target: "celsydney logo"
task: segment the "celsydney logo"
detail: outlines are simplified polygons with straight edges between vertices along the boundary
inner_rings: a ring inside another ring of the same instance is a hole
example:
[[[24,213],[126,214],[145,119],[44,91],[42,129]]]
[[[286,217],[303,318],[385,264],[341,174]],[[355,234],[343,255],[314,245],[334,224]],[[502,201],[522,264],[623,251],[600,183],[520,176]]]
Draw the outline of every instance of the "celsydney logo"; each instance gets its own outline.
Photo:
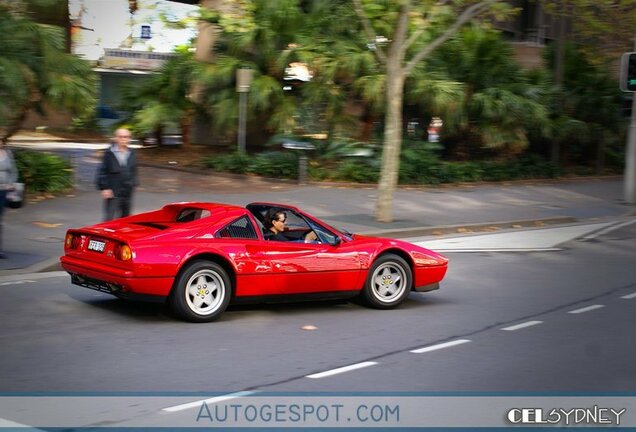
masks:
[[[515,408],[508,411],[507,416],[507,420],[513,424],[562,424],[566,425],[585,424],[607,424],[620,425],[620,416],[625,413],[627,409],[616,410],[612,408],[602,408],[596,405],[590,408],[574,408],[568,409],[560,408],[556,408],[549,410],[545,410],[541,408]]]

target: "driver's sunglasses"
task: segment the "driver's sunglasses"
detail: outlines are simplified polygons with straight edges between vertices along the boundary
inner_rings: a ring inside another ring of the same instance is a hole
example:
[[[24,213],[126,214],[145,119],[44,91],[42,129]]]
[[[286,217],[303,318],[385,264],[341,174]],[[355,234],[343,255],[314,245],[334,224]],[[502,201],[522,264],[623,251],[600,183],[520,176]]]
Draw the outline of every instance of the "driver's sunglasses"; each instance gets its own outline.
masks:
[[[286,216],[281,219],[275,219],[278,221],[284,223],[286,222]]]

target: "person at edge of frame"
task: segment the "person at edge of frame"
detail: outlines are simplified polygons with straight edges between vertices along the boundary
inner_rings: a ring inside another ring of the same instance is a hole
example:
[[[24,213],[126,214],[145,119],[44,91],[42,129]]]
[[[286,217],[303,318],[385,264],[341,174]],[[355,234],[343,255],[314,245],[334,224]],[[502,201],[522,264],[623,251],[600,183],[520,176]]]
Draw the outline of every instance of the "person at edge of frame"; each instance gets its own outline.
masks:
[[[18,177],[18,173],[12,153],[6,146],[3,140],[0,140],[0,259],[5,259],[6,255],[4,254],[2,241],[3,219],[5,208],[7,193],[13,189]]]

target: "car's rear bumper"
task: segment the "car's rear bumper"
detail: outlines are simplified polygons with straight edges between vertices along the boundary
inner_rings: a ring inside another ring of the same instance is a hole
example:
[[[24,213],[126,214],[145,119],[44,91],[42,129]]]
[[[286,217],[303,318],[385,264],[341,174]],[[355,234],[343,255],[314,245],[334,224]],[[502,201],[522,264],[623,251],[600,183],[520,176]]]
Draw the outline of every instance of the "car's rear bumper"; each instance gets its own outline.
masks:
[[[155,296],[159,300],[169,295],[173,282],[173,277],[136,277],[133,271],[100,265],[71,257],[63,256],[60,260],[63,269],[70,274],[72,283],[84,287],[112,294],[119,297],[151,299]]]

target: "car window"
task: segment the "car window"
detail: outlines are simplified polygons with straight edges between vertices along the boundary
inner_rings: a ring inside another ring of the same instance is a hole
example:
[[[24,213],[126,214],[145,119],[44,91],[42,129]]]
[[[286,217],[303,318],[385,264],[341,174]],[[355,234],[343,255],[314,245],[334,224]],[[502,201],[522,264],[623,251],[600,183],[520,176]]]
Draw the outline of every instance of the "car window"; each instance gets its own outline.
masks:
[[[334,244],[337,240],[338,236],[321,226],[312,222],[310,224],[311,228],[316,234],[320,243]]]
[[[286,223],[286,228],[290,230],[298,229],[302,229],[304,230],[309,229],[309,226],[304,218],[301,217],[292,211],[286,210],[285,212],[287,216]]]
[[[193,208],[185,208],[177,215],[176,222],[189,222],[210,216],[210,211],[208,210]]]
[[[256,239],[258,238],[255,230],[250,220],[246,215],[240,218],[229,224],[217,232],[216,237],[219,238],[229,238],[252,239]]]

